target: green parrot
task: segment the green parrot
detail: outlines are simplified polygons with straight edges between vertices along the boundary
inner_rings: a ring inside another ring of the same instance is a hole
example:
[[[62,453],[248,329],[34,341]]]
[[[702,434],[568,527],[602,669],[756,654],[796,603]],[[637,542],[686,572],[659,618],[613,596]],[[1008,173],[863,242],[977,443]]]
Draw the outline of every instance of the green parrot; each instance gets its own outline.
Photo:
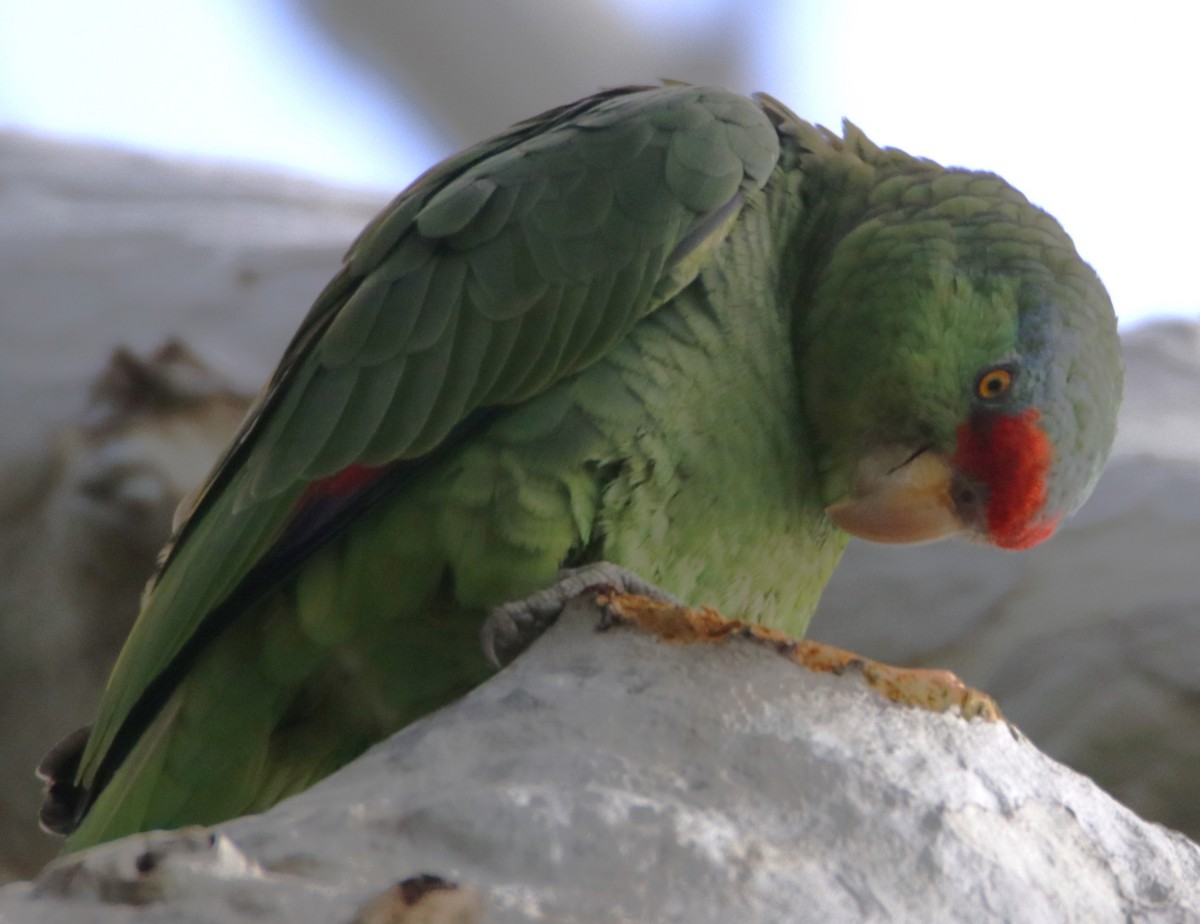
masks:
[[[801,636],[850,534],[885,542],[922,542],[957,534],[1012,550],[1044,540],[1090,493],[1113,441],[1122,377],[1114,312],[1103,287],[1056,221],[995,175],[948,168],[876,145],[847,123],[843,137],[806,123],[772,98],[673,84],[610,90],[535,117],[434,167],[394,200],[362,233],[302,324],[238,434],[179,523],[103,695],[94,725],[64,740],[41,765],[48,792],[41,821],[78,849],[139,830],[211,823],[265,808],[332,772],[378,740],[475,686],[539,632],[568,595],[593,579],[660,591]]]

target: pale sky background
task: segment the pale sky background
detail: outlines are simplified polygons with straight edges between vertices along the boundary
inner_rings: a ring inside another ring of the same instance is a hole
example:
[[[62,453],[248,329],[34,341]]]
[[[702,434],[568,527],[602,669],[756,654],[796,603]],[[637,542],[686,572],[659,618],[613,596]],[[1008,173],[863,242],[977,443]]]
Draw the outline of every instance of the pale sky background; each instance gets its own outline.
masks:
[[[805,117],[833,126],[847,115],[879,142],[948,163],[997,171],[1058,217],[1107,284],[1123,324],[1156,314],[1200,314],[1200,278],[1193,267],[1199,243],[1200,187],[1192,166],[1200,146],[1200,56],[1194,50],[1200,15],[1176,0],[1151,0],[1123,5],[1067,0],[904,0],[759,0],[609,0],[647,32],[697,28],[754,9],[752,86],[770,91]],[[401,113],[365,69],[322,45],[312,28],[266,0],[0,0],[0,124],[147,149],[272,165],[339,183],[396,191],[452,148],[415,109]],[[630,74],[631,82],[669,75]]]

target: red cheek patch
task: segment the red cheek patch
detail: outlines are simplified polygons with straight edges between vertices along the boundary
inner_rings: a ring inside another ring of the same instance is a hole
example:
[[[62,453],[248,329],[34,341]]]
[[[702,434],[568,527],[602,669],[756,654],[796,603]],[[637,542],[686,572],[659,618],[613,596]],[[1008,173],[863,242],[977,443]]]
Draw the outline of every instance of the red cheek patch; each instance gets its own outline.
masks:
[[[1040,413],[1031,407],[1017,415],[977,414],[959,427],[954,464],[956,468],[986,485],[989,494],[986,512],[989,542],[1006,549],[1023,549],[1031,547],[1049,537],[1057,528],[1059,517],[1041,517],[1047,494],[1046,478],[1055,455],[1048,437],[1038,423]]]

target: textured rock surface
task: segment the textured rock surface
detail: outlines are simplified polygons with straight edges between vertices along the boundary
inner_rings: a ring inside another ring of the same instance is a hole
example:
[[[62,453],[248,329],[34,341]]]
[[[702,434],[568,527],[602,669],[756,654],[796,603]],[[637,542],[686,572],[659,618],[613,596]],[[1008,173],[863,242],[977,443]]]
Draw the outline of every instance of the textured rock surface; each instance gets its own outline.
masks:
[[[509,669],[458,703],[392,738],[314,789],[259,816],[188,834],[139,836],[55,863],[35,882],[0,889],[0,922],[348,921],[358,907],[408,876],[429,872],[478,890],[495,922],[937,920],[1080,921],[1139,920],[1182,921],[1200,916],[1200,848],[1174,832],[1141,821],[1086,779],[1051,761],[1005,723],[984,723],[890,704],[866,689],[860,678],[812,675],[764,648],[737,639],[725,645],[671,645],[626,628],[597,635],[591,604],[581,604]]]

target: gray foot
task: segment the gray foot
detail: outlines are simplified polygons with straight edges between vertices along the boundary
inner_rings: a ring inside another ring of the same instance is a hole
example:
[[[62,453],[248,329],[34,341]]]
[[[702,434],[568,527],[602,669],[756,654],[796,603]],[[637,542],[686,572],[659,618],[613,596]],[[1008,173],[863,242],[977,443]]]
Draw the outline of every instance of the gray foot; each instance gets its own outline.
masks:
[[[523,599],[506,603],[491,610],[481,631],[481,642],[485,655],[497,667],[505,666],[524,650],[556,621],[567,601],[594,587],[609,587],[625,593],[637,594],[673,603],[679,603],[672,596],[628,569],[602,561],[577,568],[560,570],[556,583]]]

